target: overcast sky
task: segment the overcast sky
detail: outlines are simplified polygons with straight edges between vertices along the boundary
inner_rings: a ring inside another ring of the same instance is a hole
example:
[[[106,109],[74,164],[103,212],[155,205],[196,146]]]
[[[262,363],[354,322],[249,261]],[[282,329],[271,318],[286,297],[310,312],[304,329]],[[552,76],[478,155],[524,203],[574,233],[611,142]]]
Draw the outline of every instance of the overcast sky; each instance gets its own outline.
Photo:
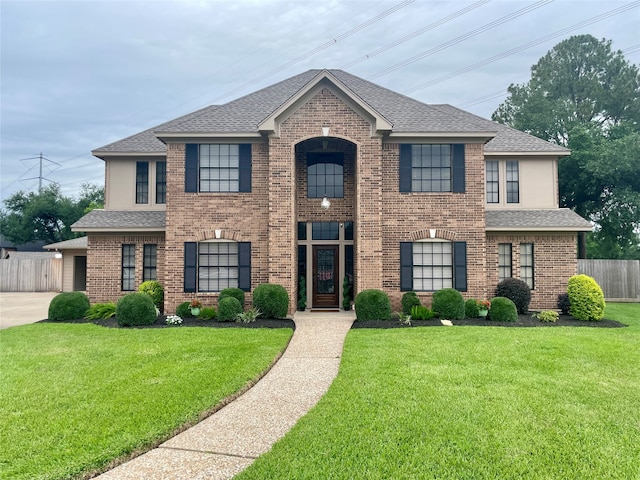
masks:
[[[53,163],[44,160],[42,177],[60,184],[65,195],[77,196],[82,183],[103,183],[104,163],[90,154],[92,150],[210,104],[221,104],[312,68],[339,68],[427,103],[448,103],[488,118],[505,98],[510,83],[524,83],[530,79],[530,67],[557,43],[573,35],[587,33],[610,40],[632,63],[640,63],[640,1],[580,0],[505,1],[351,0],[158,1],[154,0],[0,1],[1,33],[1,141],[0,198],[5,199],[18,190],[37,190],[41,154]]]

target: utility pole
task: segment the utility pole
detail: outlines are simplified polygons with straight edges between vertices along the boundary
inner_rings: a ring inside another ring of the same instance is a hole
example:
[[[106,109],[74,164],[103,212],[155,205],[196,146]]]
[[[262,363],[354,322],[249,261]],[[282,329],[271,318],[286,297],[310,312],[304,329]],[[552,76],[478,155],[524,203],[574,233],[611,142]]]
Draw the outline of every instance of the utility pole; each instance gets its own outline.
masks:
[[[62,166],[60,164],[49,159],[43,156],[42,151],[38,156],[24,159],[21,159],[20,161],[39,160],[39,177],[33,177],[23,180],[32,180],[37,178],[39,180],[38,193],[41,193],[42,187],[42,181],[45,180],[49,182],[53,182],[50,179],[43,177],[43,161],[45,161],[55,165]]]

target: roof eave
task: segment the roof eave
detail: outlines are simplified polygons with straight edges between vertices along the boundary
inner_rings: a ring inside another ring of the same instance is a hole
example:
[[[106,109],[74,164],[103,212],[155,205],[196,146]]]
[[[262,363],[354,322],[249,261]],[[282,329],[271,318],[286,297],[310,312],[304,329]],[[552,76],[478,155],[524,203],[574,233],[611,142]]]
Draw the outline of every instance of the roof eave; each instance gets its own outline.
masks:
[[[129,157],[133,156],[140,157],[149,157],[166,156],[166,151],[145,152],[135,151],[101,151],[97,150],[91,152],[93,156],[105,161],[105,157],[124,156]]]
[[[486,226],[485,229],[486,232],[570,232],[568,233],[575,232],[586,231],[584,232],[592,231],[592,227],[582,226],[584,227],[575,226],[561,227],[563,226],[550,227],[552,226],[538,227],[494,227]]]
[[[567,150],[561,151],[497,151],[485,150],[485,156],[507,156],[511,157],[518,156],[546,156],[561,157],[570,155],[571,151]]]
[[[436,131],[432,132],[390,132],[387,138],[395,140],[401,143],[403,140],[407,142],[415,141],[415,139],[428,139],[433,140],[444,139],[448,140],[455,139],[460,139],[469,140],[478,143],[485,143],[494,138],[497,132],[490,132],[486,131],[482,132],[469,132],[459,131],[455,132],[445,131]]]
[[[166,227],[76,227],[72,225],[71,230],[75,232],[98,233],[127,233],[148,232],[163,233],[166,231]]]

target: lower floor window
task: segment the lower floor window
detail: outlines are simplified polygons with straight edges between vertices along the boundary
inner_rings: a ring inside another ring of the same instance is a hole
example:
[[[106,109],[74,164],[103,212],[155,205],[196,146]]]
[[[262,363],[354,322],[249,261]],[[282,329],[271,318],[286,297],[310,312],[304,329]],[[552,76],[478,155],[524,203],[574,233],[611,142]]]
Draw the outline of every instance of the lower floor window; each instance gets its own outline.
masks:
[[[148,281],[157,280],[157,244],[145,244],[143,252],[143,281]]]
[[[498,264],[499,282],[511,277],[512,277],[512,245],[509,243],[499,243],[498,246]]]
[[[135,290],[135,244],[122,244],[122,262],[121,285],[122,291],[131,291]]]
[[[451,242],[417,242],[413,244],[413,288],[417,291],[434,291],[453,287],[453,255]]]
[[[522,243],[520,246],[520,279],[528,284],[531,289],[534,289],[534,256],[533,243]]]
[[[234,242],[203,242],[198,245],[198,291],[203,292],[213,292],[220,291],[226,288],[234,287],[238,287],[238,244]]]

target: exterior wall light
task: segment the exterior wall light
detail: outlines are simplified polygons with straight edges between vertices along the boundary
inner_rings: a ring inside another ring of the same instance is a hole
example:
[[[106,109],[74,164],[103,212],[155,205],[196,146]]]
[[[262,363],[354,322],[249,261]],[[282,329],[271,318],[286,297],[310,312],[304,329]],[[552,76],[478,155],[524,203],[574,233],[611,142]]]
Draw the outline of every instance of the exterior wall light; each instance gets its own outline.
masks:
[[[321,208],[325,210],[327,210],[329,209],[331,204],[325,194],[321,202]]]

